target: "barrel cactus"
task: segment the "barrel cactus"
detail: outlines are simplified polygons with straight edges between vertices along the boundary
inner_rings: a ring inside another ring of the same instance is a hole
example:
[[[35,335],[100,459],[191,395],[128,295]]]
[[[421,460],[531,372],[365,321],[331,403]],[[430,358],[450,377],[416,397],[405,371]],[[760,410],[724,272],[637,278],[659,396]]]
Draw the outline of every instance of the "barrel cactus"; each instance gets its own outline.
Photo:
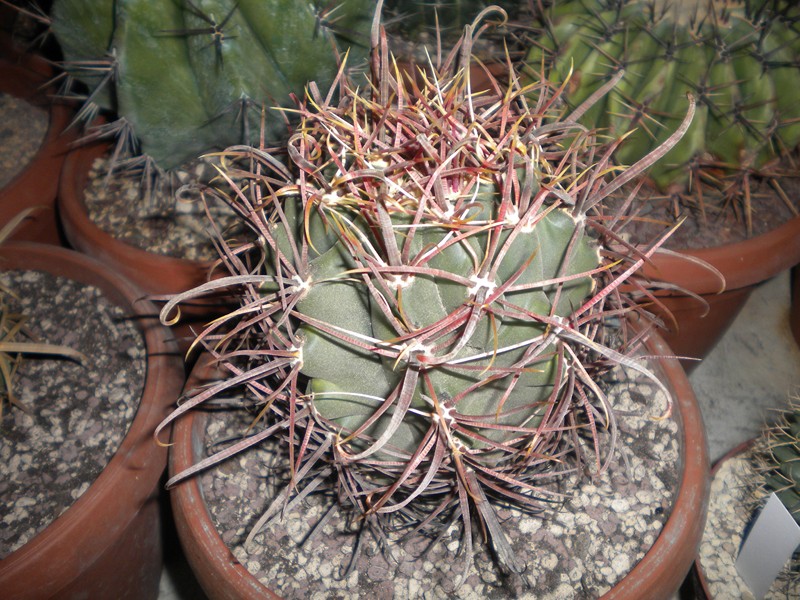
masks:
[[[800,398],[796,398],[786,409],[781,412],[777,424],[767,429],[759,448],[758,459],[759,469],[764,479],[764,489],[768,492],[775,492],[789,512],[793,515],[796,521],[800,524]]]
[[[792,92],[800,87],[800,38],[797,22],[800,12],[792,3],[778,0],[683,2],[679,0],[555,0],[538,15],[537,32],[527,57],[527,64],[537,70],[544,64],[555,80],[566,82],[566,97],[570,106],[577,106],[602,86],[619,79],[613,89],[584,116],[582,123],[607,130],[614,139],[634,129],[616,154],[619,161],[630,164],[664,141],[682,118],[682,98],[690,91],[697,99],[697,112],[692,126],[681,142],[649,173],[661,190],[683,192],[691,182],[692,174],[713,181],[724,170],[758,171],[796,148],[800,139],[800,107]]]
[[[331,82],[338,68],[339,54],[352,46],[353,55],[366,48],[369,17],[374,0],[341,0],[332,11],[328,3],[287,0],[186,0],[155,2],[143,0],[55,0],[51,15],[51,27],[63,51],[66,74],[88,86],[82,115],[89,121],[100,111],[109,111],[119,117],[119,121],[105,129],[115,132],[166,171],[211,150],[242,142],[257,143],[262,112],[266,106],[267,136],[279,137],[285,129],[285,117],[268,107],[286,105],[292,93],[301,95],[308,81]],[[354,55],[349,64],[359,64]]]
[[[614,365],[623,364],[658,380],[632,356],[636,343],[612,345],[602,323],[638,307],[619,288],[658,245],[636,254],[611,232],[621,216],[605,212],[603,199],[632,179],[673,145],[688,125],[690,113],[666,145],[612,180],[608,154],[599,154],[592,135],[571,119],[556,121],[557,94],[545,81],[536,84],[537,100],[530,105],[520,81],[513,75],[507,92],[469,94],[469,55],[450,54],[420,86],[407,82],[391,65],[377,23],[373,28],[373,84],[365,96],[343,75],[343,95],[336,101],[313,85],[298,110],[302,118],[284,148],[233,147],[220,154],[220,177],[214,190],[232,205],[254,234],[239,245],[220,238],[222,262],[231,274],[174,297],[162,310],[162,322],[173,322],[176,305],[219,288],[236,289],[242,307],[209,325],[196,339],[231,376],[188,395],[159,429],[203,402],[245,384],[267,422],[263,429],[169,480],[170,486],[216,461],[271,436],[284,440],[292,477],[286,494],[297,493],[325,479],[370,527],[415,529],[435,535],[461,520],[467,566],[472,553],[472,514],[489,537],[499,563],[517,573],[523,569],[503,533],[494,506],[509,501],[531,511],[541,507],[545,481],[568,468],[572,458],[598,472],[609,455],[598,447],[597,429],[616,426],[598,379]],[[279,516],[286,495],[261,520]],[[463,47],[470,48],[472,27],[466,28]]]
[[[751,509],[754,514],[763,507],[766,497],[772,493],[776,495],[798,524],[800,524],[800,397],[794,396],[789,400],[788,404],[780,413],[774,424],[770,425],[758,439],[754,451],[754,465],[759,476],[756,480],[760,489],[750,499]],[[800,549],[794,553],[779,577],[787,582],[796,589],[800,584]]]

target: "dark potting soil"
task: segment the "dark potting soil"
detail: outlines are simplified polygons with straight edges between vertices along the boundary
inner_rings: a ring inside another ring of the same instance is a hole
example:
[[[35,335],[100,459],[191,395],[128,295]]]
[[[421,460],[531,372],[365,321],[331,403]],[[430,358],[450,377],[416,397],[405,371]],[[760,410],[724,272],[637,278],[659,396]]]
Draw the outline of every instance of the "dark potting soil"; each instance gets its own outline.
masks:
[[[0,93],[0,188],[4,187],[18,175],[36,154],[44,140],[47,132],[49,119],[46,111],[12,95]]]
[[[27,331],[38,341],[68,346],[81,352],[87,359],[83,365],[63,358],[29,358],[20,365],[16,395],[27,411],[6,407],[0,429],[0,560],[29,541],[75,502],[91,485],[117,450],[134,417],[142,391],[146,368],[146,354],[142,336],[122,309],[105,299],[97,288],[38,271],[7,271],[0,274],[0,284],[13,291],[17,298],[6,295],[6,302],[14,312],[24,311],[28,316]]]
[[[748,234],[744,211],[741,200],[726,203],[707,190],[704,200],[705,215],[700,209],[695,197],[692,203],[668,197],[651,188],[643,187],[638,197],[644,200],[636,217],[628,222],[622,231],[626,233],[631,241],[640,244],[648,244],[660,236],[681,217],[686,216],[685,220],[666,242],[665,247],[675,250],[708,248],[740,242],[773,230],[800,214],[800,177],[786,177],[781,179],[779,185],[794,207],[793,212],[768,181],[757,177],[752,177],[750,182],[752,211],[752,232]]]
[[[378,550],[371,537],[351,572],[346,572],[354,553],[358,521],[346,518],[338,508],[321,528],[310,534],[331,503],[330,496],[318,496],[286,511],[283,519],[258,534],[250,545],[243,544],[250,530],[285,483],[285,457],[273,446],[262,445],[230,459],[201,475],[201,486],[219,534],[240,562],[263,583],[282,597],[319,599],[460,598],[535,598],[540,599],[597,598],[629,572],[656,540],[668,516],[677,487],[677,471],[681,461],[677,424],[673,419],[655,420],[665,409],[665,399],[652,384],[638,381],[618,384],[610,395],[621,431],[619,451],[606,474],[592,478],[567,476],[553,487],[568,498],[535,518],[507,508],[498,509],[503,528],[518,557],[526,563],[525,576],[532,587],[527,587],[519,577],[505,577],[499,572],[479,534],[475,535],[476,559],[463,585],[454,589],[463,565],[457,528],[452,527],[440,542],[432,545],[430,539],[418,538],[392,546],[391,556]],[[241,411],[211,411],[207,430],[210,443],[234,437],[250,424],[252,416]],[[603,434],[603,444],[608,444],[608,434]]]

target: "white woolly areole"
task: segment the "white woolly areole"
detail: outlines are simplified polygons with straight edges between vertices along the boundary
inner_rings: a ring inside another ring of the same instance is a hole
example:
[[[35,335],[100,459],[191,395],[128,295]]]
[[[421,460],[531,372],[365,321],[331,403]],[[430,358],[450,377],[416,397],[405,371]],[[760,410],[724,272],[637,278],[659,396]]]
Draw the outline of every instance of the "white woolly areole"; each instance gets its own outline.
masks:
[[[445,211],[440,211],[442,220],[447,222],[451,221],[455,214],[455,209],[453,205],[447,200],[447,207]]]
[[[390,274],[385,276],[385,280],[389,288],[393,290],[404,289],[410,286],[414,282],[415,277],[411,275],[398,275]]]
[[[566,319],[558,315],[553,315],[553,319],[558,325],[552,326],[552,332],[556,335],[560,334],[564,330],[562,326],[558,326],[566,323]]]
[[[304,296],[311,288],[311,283],[310,279],[306,280],[301,279],[298,275],[293,275],[292,280],[295,284],[291,289]]]
[[[476,296],[481,289],[486,289],[488,293],[491,293],[497,286],[495,282],[490,280],[486,277],[479,277],[476,275],[471,275],[470,280],[474,285],[467,290],[470,297]]]
[[[432,351],[432,347],[417,340],[413,339],[402,346],[401,355],[402,357],[404,355],[408,357],[407,360],[416,355],[422,355],[429,358],[433,356]]]
[[[520,233],[532,233],[535,229],[538,222],[534,215],[530,215],[525,221],[525,222],[520,229]]]
[[[455,423],[455,419],[452,414],[454,410],[452,407],[442,406],[441,411],[441,418],[449,427]],[[440,418],[438,414],[434,413],[436,420]]]
[[[342,196],[338,191],[333,191],[322,194],[321,198],[321,202],[326,205],[330,206],[334,206],[340,203]]]
[[[389,165],[387,161],[381,158],[375,160],[367,163],[369,167],[377,170],[382,170],[386,169]]]
[[[504,224],[511,226],[513,226],[519,223],[521,217],[517,206],[513,205],[508,208],[505,215]]]
[[[302,346],[292,346],[288,351],[294,355],[294,357],[290,359],[290,365],[293,367],[298,365],[303,366],[303,351]]]

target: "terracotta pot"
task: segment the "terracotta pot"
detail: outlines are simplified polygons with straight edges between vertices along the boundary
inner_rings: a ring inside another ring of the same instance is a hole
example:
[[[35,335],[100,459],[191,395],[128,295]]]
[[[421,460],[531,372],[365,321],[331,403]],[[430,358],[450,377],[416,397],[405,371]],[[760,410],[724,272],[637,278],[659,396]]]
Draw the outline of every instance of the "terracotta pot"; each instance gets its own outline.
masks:
[[[165,256],[140,249],[115,238],[101,229],[90,219],[85,205],[84,196],[90,170],[95,159],[104,155],[109,147],[106,143],[96,143],[75,148],[69,153],[63,166],[58,201],[59,214],[64,233],[70,246],[103,262],[129,279],[149,295],[167,295],[186,291],[206,281],[210,263]],[[211,302],[181,308],[181,326],[174,328],[181,350],[185,351],[193,336],[189,328],[193,325],[201,325],[220,313],[218,305]]]
[[[791,330],[796,341],[800,346],[800,266],[795,266],[791,272],[791,297],[790,322]]]
[[[630,599],[668,599],[677,590],[692,566],[702,534],[707,506],[709,480],[705,431],[696,398],[680,364],[675,359],[657,359],[656,367],[676,400],[674,413],[679,422],[684,447],[680,488],[668,520],[652,548],[624,579],[602,598],[607,600]],[[205,592],[213,599],[238,599],[279,598],[276,594],[258,581],[235,558],[220,537],[211,519],[196,478],[191,478],[176,486],[171,492],[171,500],[179,537],[188,560]],[[191,411],[175,423],[170,457],[170,474],[177,473],[197,462],[203,447],[202,440],[205,434],[205,415],[199,411]],[[200,361],[187,382],[187,390],[211,379],[211,373],[207,362]],[[660,337],[654,336],[648,344],[649,353],[670,355],[671,351]]]
[[[76,133],[65,131],[70,122],[72,111],[65,105],[53,103],[47,96],[55,92],[54,87],[45,85],[54,75],[53,70],[42,57],[20,53],[7,36],[0,36],[0,92],[15,96],[49,111],[49,123],[46,136],[40,148],[27,166],[0,191],[0,228],[26,208],[37,206],[43,207],[16,230],[11,239],[57,244],[62,244],[55,211],[55,201],[58,189],[59,174],[70,144],[76,139]]]
[[[692,568],[691,575],[686,581],[685,591],[694,598],[710,600],[713,598],[703,569],[699,558],[695,560]],[[756,439],[750,439],[736,446],[716,461],[711,470],[711,480],[716,475],[722,465],[727,461],[750,451],[756,442]]]
[[[712,265],[725,276],[726,288],[720,293],[720,279],[707,269],[679,257],[658,255],[643,270],[643,274],[655,280],[668,282],[699,294],[710,306],[708,314],[703,316],[705,309],[701,302],[690,297],[666,294],[659,298],[673,314],[677,322],[677,328],[666,318],[668,330],[662,334],[676,355],[702,359],[707,355],[732,323],[757,285],[800,263],[800,217],[796,217],[780,227],[768,233],[738,243],[705,249],[680,251],[686,255],[698,258]],[[699,361],[683,361],[688,371],[697,365]]]
[[[125,279],[95,260],[70,250],[52,246],[21,242],[7,244],[0,248],[0,264],[6,269],[32,269],[45,271],[99,287],[107,298],[123,307],[127,313],[141,317],[135,320],[143,334],[147,350],[147,375],[139,408],[126,436],[103,472],[74,504],[29,542],[0,562],[0,589],[4,598],[40,600],[46,598],[127,598],[138,600],[157,597],[162,563],[160,518],[158,501],[160,478],[166,465],[167,449],[154,443],[153,432],[180,394],[183,381],[183,364],[175,355],[175,341],[170,331],[144,316],[153,311],[149,303],[140,300],[142,293]]]

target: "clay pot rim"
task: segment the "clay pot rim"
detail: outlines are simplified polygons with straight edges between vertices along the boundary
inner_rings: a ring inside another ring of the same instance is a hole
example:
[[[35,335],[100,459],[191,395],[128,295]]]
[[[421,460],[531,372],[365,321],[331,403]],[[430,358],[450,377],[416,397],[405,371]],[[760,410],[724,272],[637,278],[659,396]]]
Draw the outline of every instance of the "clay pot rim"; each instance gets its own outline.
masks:
[[[725,291],[743,288],[760,283],[800,263],[800,216],[796,216],[773,230],[743,241],[709,248],[675,250],[675,255],[657,254],[642,268],[643,275],[652,279],[671,282],[700,294],[715,294],[723,291],[718,277],[708,270],[692,264],[680,255],[684,255],[705,261],[721,271],[726,279]]]
[[[705,432],[698,403],[685,373],[676,359],[668,357],[673,354],[661,337],[654,332],[646,344],[648,352],[656,363],[656,369],[673,388],[675,407],[684,448],[679,490],[669,517],[656,541],[644,557],[603,599],[608,600],[623,598],[668,598],[663,590],[677,589],[692,566],[704,527],[710,483]],[[221,580],[232,598],[280,598],[252,575],[233,556],[218,534],[206,508],[197,478],[192,477],[176,485],[170,493],[178,531],[189,561],[208,566],[205,562],[208,555],[228,558],[214,564],[215,572],[196,572],[201,580],[206,577],[218,584]],[[203,414],[190,411],[175,423],[169,462],[170,474],[178,473],[195,462],[193,434],[200,422]],[[182,516],[191,511],[200,528],[191,528]],[[194,370],[187,383],[187,387],[199,377]],[[203,368],[205,358],[197,363],[199,370]]]
[[[51,81],[53,70],[43,58],[33,55],[19,54],[5,35],[0,37],[0,91],[22,99],[34,105],[48,110],[48,127],[40,146],[30,160],[0,191],[0,223],[6,223],[27,206],[41,206],[51,214],[33,213],[31,221],[24,222],[12,238],[32,238],[55,243],[60,243],[56,222],[54,203],[58,188],[58,175],[69,148],[76,136],[75,132],[68,130],[72,116],[72,109],[65,104],[53,102],[48,96],[55,91]]]
[[[52,71],[47,75],[43,68],[48,65],[39,65],[38,57],[33,57],[23,62],[15,63],[0,55],[0,92],[19,98],[35,106],[46,109],[48,113],[48,127],[41,145],[26,167],[15,176],[2,190],[10,188],[26,171],[52,154],[47,147],[60,139],[70,122],[72,112],[69,106],[65,104],[51,101],[48,95],[54,91],[52,85],[47,85],[52,75]],[[60,151],[66,155],[67,144],[63,143]],[[26,88],[25,93],[17,93],[22,87]],[[24,86],[13,85],[22,81]]]
[[[729,450],[713,464],[710,473],[711,481],[723,464],[729,460],[752,450],[760,438],[756,437],[740,443]],[[709,600],[713,598],[710,591],[704,571],[698,555],[693,564],[694,574],[704,598]]]
[[[142,333],[147,349],[145,382],[139,407],[122,442],[104,470],[77,501],[29,542],[0,562],[0,589],[17,597],[32,592],[25,587],[26,573],[47,573],[47,577],[35,592],[49,597],[69,583],[76,573],[95,562],[110,544],[116,531],[124,531],[137,512],[131,508],[142,505],[157,485],[161,475],[166,448],[155,445],[152,433],[179,395],[183,377],[183,364],[171,333],[153,321],[154,307],[135,286],[94,259],[64,248],[29,242],[11,242],[0,247],[0,263],[3,269],[38,269],[98,286],[107,298],[123,307],[133,315]]]

